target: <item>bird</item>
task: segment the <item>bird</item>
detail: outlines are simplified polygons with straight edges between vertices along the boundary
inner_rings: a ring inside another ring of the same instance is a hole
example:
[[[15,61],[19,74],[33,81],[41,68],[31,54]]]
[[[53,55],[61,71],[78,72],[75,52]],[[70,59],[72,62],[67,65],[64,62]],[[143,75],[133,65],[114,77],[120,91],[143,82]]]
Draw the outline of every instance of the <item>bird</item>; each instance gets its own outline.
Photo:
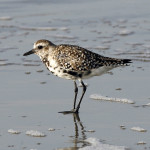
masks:
[[[122,59],[106,57],[96,53],[89,50],[76,45],[64,44],[56,45],[50,41],[45,39],[41,39],[41,40],[36,41],[33,46],[33,49],[23,54],[23,56],[27,56],[33,54],[34,54],[38,55],[47,68],[52,74],[65,79],[73,80],[74,84],[74,100],[73,107],[74,108],[69,111],[63,111],[59,113],[78,113],[80,108],[81,103],[86,91],[87,87],[83,81],[83,79],[87,79],[92,77],[95,76],[99,76],[106,73],[110,70],[117,67],[122,66],[127,66],[132,62],[131,59]],[[79,82],[82,86],[82,92],[81,96],[77,105],[76,104],[78,92],[78,87],[76,81],[78,80]]]

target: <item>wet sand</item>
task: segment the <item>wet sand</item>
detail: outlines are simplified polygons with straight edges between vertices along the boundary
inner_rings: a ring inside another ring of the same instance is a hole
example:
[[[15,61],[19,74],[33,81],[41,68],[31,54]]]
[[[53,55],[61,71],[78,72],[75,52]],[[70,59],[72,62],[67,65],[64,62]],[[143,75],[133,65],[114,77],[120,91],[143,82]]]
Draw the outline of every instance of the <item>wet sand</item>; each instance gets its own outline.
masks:
[[[96,0],[92,1],[71,1],[67,0],[61,1],[48,0],[41,1],[11,0],[0,0],[0,101],[0,116],[1,120],[0,131],[0,149],[3,150],[37,149],[35,150],[60,149],[65,150],[70,149],[74,150],[91,145],[85,140],[89,138],[97,139],[103,144],[118,146],[123,146],[129,149],[143,150],[144,149],[150,149],[150,121],[149,117],[150,111],[150,96],[149,92],[150,86],[150,30],[149,10],[150,2],[145,0],[121,1],[100,1]],[[31,49],[34,42],[39,39],[48,39],[57,44],[65,43],[74,44],[87,48],[97,53],[111,57],[132,59],[133,63],[129,66],[121,68],[117,68],[106,74],[99,77],[95,77],[85,81],[88,85],[88,89],[81,105],[79,116],[70,114],[68,115],[59,114],[58,111],[71,110],[73,103],[73,82],[68,80],[61,79],[54,76],[48,72],[37,56],[23,57],[23,53]],[[131,104],[101,100],[94,100],[89,97],[94,94],[100,95],[111,98],[126,98],[135,102]],[[33,130],[35,134],[25,134],[28,133],[34,133],[30,131]],[[100,148],[98,143],[97,149]],[[89,150],[93,150],[92,146]],[[112,147],[117,149],[118,147]]]

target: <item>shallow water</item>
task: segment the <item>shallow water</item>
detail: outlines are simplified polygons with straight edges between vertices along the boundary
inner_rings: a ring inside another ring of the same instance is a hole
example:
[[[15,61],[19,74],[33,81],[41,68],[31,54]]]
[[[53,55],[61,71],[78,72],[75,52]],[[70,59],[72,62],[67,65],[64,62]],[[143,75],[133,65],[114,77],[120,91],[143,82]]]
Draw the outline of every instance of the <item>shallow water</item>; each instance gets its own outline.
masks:
[[[149,18],[150,12],[149,10],[150,2],[146,0],[141,1],[139,0],[108,1],[98,0],[89,1],[85,0],[70,1],[66,0],[62,1],[46,0],[42,1],[14,0],[0,0],[0,101],[0,116],[1,120],[0,131],[0,149],[4,150],[15,149],[41,149],[45,150],[50,149],[75,149],[89,145],[84,140],[90,137],[99,139],[102,143],[128,147],[130,149],[149,149],[150,145],[149,141],[150,137],[150,118],[149,120],[150,108],[146,104],[150,103],[150,95],[149,93],[150,85],[150,22]],[[122,68],[116,68],[108,74],[90,79],[85,81],[88,85],[88,89],[81,106],[80,112],[79,116],[69,115],[63,115],[56,112],[72,109],[73,99],[73,85],[72,81],[61,79],[51,75],[40,61],[38,57],[34,55],[27,57],[22,57],[23,53],[31,49],[34,42],[39,39],[48,39],[57,44],[63,43],[76,44],[89,49],[100,54],[107,56],[121,58],[128,58],[134,60],[130,66]],[[125,98],[133,100],[136,104],[127,104],[90,99],[91,94],[97,94],[110,97]],[[28,130],[36,130],[45,134],[47,137],[34,137],[25,135]],[[134,127],[146,128],[147,132],[137,132],[130,129]],[[20,134],[15,134],[7,133],[9,129],[20,131]],[[139,141],[143,141],[147,144],[138,144]],[[48,131],[49,128],[54,128],[54,131]],[[125,129],[119,127],[123,125]]]

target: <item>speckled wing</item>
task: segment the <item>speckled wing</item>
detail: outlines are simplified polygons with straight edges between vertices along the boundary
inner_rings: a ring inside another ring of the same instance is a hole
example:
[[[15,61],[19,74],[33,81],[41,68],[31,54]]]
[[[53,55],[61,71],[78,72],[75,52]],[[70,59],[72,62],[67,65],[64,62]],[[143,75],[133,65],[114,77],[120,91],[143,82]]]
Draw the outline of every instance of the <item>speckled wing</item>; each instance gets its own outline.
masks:
[[[55,52],[54,56],[57,57],[58,64],[62,67],[67,70],[78,71],[84,72],[89,70],[98,68],[104,66],[113,66],[115,67],[119,65],[124,65],[130,62],[130,60],[126,59],[118,59],[106,57],[104,57],[98,54],[92,52],[81,47],[73,45],[58,45]]]

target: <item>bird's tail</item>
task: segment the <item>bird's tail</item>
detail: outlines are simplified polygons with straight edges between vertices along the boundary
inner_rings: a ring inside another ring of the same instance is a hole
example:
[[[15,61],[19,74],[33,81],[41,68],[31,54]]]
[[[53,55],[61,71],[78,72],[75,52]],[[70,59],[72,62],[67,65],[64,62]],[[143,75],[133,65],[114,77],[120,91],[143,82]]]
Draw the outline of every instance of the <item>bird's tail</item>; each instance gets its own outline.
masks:
[[[128,59],[121,59],[121,65],[129,65],[129,63],[132,63],[132,60]]]
[[[132,62],[132,60],[128,59],[118,59],[114,58],[112,59],[107,57],[108,59],[106,63],[107,66],[112,66],[110,65],[115,66],[117,67],[118,66],[128,66],[130,62],[131,64]]]

